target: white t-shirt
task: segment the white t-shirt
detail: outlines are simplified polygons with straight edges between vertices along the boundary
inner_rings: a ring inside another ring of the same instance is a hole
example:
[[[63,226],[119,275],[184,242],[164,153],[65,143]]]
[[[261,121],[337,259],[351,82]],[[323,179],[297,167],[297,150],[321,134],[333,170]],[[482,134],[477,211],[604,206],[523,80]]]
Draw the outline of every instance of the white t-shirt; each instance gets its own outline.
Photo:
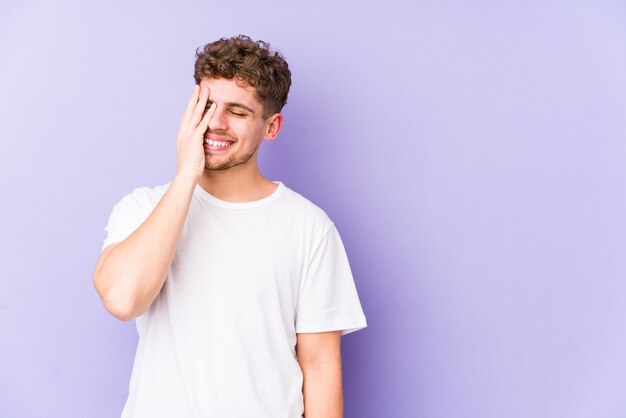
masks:
[[[236,203],[220,200],[196,185],[187,218],[164,286],[148,310],[136,319],[139,338],[126,404],[122,413],[122,418],[294,418],[303,416],[302,373],[296,358],[296,333],[304,333],[343,330],[343,335],[367,327],[342,241],[335,226],[324,211],[277,180],[277,189],[268,197],[252,202]],[[144,187],[135,189],[114,206],[105,230],[107,235],[102,248],[125,239],[147,218],[172,182],[152,188]]]

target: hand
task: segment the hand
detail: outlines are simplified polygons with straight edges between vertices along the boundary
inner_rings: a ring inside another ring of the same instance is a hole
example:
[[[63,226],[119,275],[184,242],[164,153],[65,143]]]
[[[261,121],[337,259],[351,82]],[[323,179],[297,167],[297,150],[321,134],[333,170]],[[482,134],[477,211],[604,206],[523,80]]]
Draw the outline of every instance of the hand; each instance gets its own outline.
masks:
[[[208,124],[217,106],[214,102],[205,114],[204,112],[211,91],[206,87],[200,91],[199,85],[195,85],[193,92],[186,109],[181,119],[180,124],[179,131],[176,137],[177,143],[177,174],[183,174],[192,176],[196,180],[202,176],[205,166],[204,135],[208,127]]]

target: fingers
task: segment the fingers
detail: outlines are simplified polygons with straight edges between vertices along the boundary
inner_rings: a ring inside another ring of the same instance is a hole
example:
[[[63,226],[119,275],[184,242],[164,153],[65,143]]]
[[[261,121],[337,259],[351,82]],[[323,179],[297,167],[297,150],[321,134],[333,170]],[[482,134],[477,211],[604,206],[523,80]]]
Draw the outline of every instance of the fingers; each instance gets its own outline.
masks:
[[[205,115],[203,117],[198,126],[198,128],[203,134],[208,129],[208,125],[215,111],[216,107],[216,103],[212,103],[210,107],[207,111]]]
[[[192,93],[192,95],[188,103],[185,111],[181,119],[180,128],[186,128],[189,123],[192,114],[195,107],[197,103],[200,89],[198,84],[196,84]]]
[[[201,120],[203,114],[206,110],[206,105],[210,92],[209,87],[205,87],[200,91],[200,95],[190,120],[188,128],[193,129],[198,125]]]

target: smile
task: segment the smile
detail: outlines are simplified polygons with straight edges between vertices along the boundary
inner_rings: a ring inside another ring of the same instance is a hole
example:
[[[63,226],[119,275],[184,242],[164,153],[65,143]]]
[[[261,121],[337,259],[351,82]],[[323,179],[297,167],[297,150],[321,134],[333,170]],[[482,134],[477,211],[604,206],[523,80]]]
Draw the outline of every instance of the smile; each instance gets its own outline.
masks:
[[[219,141],[205,138],[204,143],[215,147],[225,147],[230,145],[234,142],[230,141]]]
[[[205,152],[223,152],[229,150],[235,142],[229,141],[221,141],[210,139],[205,138],[204,143],[204,148]]]

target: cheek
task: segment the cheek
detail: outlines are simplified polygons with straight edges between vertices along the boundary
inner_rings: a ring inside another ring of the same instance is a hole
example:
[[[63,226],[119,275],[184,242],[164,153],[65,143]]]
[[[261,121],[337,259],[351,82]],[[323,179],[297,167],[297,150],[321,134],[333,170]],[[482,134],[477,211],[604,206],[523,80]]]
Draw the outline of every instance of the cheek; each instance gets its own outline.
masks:
[[[230,128],[240,137],[244,137],[255,140],[259,139],[263,137],[265,132],[264,129],[264,125],[259,124],[255,124],[240,120],[235,122],[231,123]]]

